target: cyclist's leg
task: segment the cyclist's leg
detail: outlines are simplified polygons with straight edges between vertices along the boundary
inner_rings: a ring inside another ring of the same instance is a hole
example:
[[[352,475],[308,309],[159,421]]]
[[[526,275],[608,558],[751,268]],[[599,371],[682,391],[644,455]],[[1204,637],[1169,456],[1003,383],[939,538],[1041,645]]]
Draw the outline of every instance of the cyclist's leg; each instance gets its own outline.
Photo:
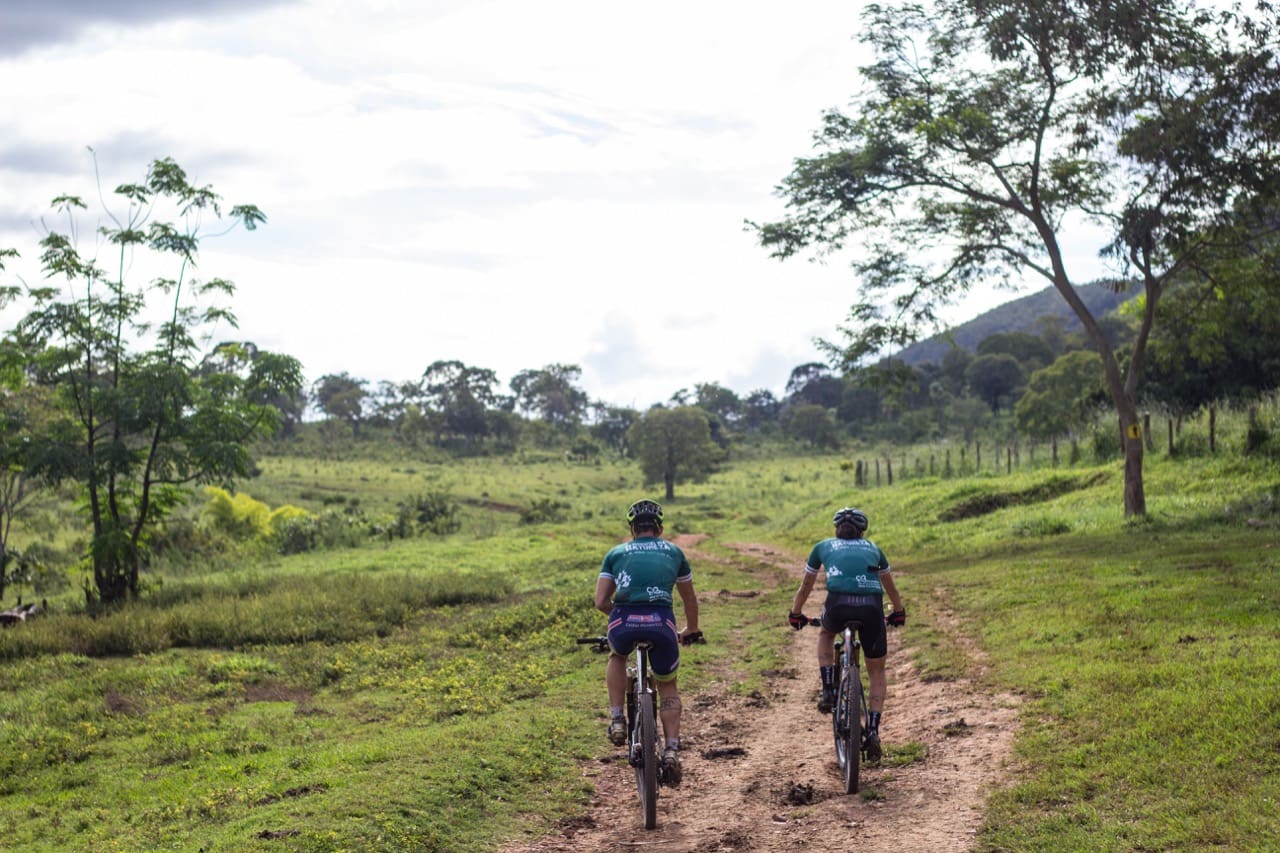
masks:
[[[670,787],[678,787],[682,780],[682,768],[678,752],[682,706],[678,688],[677,671],[679,660],[679,646],[676,629],[673,622],[667,625],[667,629],[653,638],[654,645],[650,652],[650,663],[654,673],[654,678],[660,701],[659,710],[665,742],[662,754],[663,782]]]
[[[843,627],[847,620],[846,608],[829,594],[820,617],[820,627],[817,640],[817,656],[819,665],[821,694],[817,707],[818,712],[825,714],[830,713],[836,704],[837,688],[839,677],[836,671],[838,667],[834,649],[836,637],[843,632]]]
[[[878,761],[882,753],[878,730],[884,706],[887,690],[886,666],[887,654],[887,641],[882,606],[870,607],[871,612],[861,621],[860,640],[863,646],[870,691],[868,702],[868,726],[864,738],[864,747],[869,760]]]
[[[868,706],[870,711],[878,713],[883,711],[887,690],[886,657],[874,658],[867,657],[866,662],[870,692],[869,690]]]
[[[674,676],[668,680],[655,679],[660,701],[659,715],[662,722],[664,736],[667,745],[678,745],[682,705],[676,679]]]
[[[621,708],[624,703],[627,684],[626,663],[626,658],[615,653],[610,653],[606,666],[606,681],[609,703],[611,708]]]
[[[870,711],[878,716],[883,710],[887,689],[886,669],[887,651],[887,638],[882,608],[872,607],[860,620],[862,626],[859,633],[867,668],[870,691],[868,706]]]
[[[611,615],[607,630],[610,652],[606,665],[606,686],[608,695],[610,718],[607,730],[608,740],[619,747],[627,741],[627,724],[624,713],[628,683],[627,668],[627,656],[633,648],[633,643],[627,632],[623,616],[616,608]]]
[[[626,658],[611,652],[606,665],[606,684],[609,702],[610,721],[607,728],[607,736],[610,742],[616,746],[622,746],[627,740],[627,726],[624,713],[627,682]]]
[[[825,667],[833,666],[835,662],[834,645],[836,634],[829,631],[824,627],[819,629],[817,640],[817,658],[820,667]]]
[[[662,721],[666,744],[670,747],[678,747],[681,710],[681,703],[677,683],[677,673],[679,662],[679,641],[674,622],[670,621],[649,633],[649,638],[653,643],[650,653],[650,661],[660,700],[659,715]]]
[[[879,761],[883,755],[879,732],[886,691],[885,657],[878,658],[866,658],[870,695],[868,701],[868,726],[863,737],[863,744],[867,757],[871,761]]]

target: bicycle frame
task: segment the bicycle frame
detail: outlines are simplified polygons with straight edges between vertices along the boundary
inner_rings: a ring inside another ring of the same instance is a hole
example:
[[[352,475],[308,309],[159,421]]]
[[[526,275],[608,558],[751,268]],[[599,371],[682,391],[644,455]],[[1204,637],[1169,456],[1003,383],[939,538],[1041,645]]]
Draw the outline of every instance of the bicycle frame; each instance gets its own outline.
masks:
[[[656,809],[661,750],[658,735],[658,699],[649,664],[650,642],[641,642],[634,648],[632,664],[628,668],[627,713],[630,736],[628,744],[628,761],[635,770],[637,789],[641,802],[645,828],[650,830],[656,826]]]
[[[645,829],[656,828],[657,803],[660,761],[660,744],[658,736],[658,707],[657,694],[649,663],[650,642],[641,642],[636,645],[627,668],[627,683],[625,708],[628,732],[627,755],[628,763],[635,769],[637,790],[641,803]],[[591,644],[597,652],[610,652],[607,636],[579,638],[578,644]]]
[[[837,698],[832,717],[836,762],[842,773],[846,793],[855,793],[858,789],[860,765],[864,753],[863,734],[869,727],[869,710],[867,706],[866,693],[861,680],[859,663],[861,646],[858,636],[859,622],[846,624],[840,638],[835,641],[837,664],[834,668],[833,677]],[[820,618],[810,618],[807,624],[822,627]]]

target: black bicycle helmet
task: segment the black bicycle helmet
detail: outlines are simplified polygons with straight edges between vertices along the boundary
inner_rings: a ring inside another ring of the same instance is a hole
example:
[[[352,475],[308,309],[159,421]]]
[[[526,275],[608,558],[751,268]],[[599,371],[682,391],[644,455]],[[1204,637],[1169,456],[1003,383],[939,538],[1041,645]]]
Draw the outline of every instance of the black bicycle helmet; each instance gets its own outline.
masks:
[[[644,499],[632,504],[629,508],[627,514],[628,525],[633,525],[639,521],[649,521],[654,522],[660,526],[663,522],[663,511],[661,506],[655,501]]]
[[[860,532],[865,532],[869,525],[869,521],[865,513],[858,509],[851,507],[845,507],[836,511],[833,517],[833,525],[838,526],[847,523],[852,525]]]

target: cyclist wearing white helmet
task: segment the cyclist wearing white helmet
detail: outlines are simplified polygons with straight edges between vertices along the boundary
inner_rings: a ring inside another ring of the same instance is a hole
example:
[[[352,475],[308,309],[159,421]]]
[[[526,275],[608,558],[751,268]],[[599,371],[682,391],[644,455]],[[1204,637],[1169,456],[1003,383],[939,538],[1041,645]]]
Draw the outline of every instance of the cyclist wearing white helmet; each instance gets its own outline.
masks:
[[[605,670],[610,709],[609,738],[615,745],[624,745],[627,735],[624,714],[625,693],[627,684],[626,657],[640,640],[651,641],[650,662],[660,699],[659,713],[666,741],[662,760],[666,783],[674,788],[680,781],[682,773],[678,753],[681,703],[676,680],[680,644],[698,636],[698,604],[688,560],[679,547],[661,538],[664,512],[658,503],[643,499],[630,506],[626,517],[633,538],[612,548],[603,559],[595,591],[595,606],[609,616],[607,633],[611,651]],[[673,588],[679,592],[687,625],[677,632],[673,607]]]
[[[822,692],[817,709],[822,713],[830,713],[835,704],[834,639],[851,621],[860,623],[859,636],[864,652],[870,685],[869,709],[870,721],[867,738],[869,758],[878,759],[880,748],[878,732],[887,690],[885,663],[887,652],[886,624],[897,627],[905,624],[906,613],[887,559],[881,549],[864,536],[869,524],[866,514],[852,507],[843,507],[833,515],[835,536],[818,542],[813,548],[804,567],[804,576],[795,597],[787,620],[797,631],[808,622],[802,611],[820,571],[825,569],[827,594],[823,609],[817,647]],[[883,608],[883,597],[887,592],[894,609],[886,619]]]

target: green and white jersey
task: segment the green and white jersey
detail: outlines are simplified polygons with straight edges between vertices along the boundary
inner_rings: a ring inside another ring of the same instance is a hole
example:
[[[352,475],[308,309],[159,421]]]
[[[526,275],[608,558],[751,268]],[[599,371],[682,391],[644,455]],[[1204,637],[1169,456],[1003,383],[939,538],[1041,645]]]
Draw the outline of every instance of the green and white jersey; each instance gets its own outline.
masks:
[[[677,582],[692,579],[691,565],[679,547],[656,536],[644,536],[615,546],[604,556],[599,576],[611,578],[617,586],[612,600],[618,605],[656,604],[669,606],[673,604],[672,590]]]
[[[824,566],[827,574],[826,586],[828,591],[838,593],[883,595],[884,590],[879,578],[880,573],[890,571],[890,565],[880,548],[868,539],[841,539],[832,537],[819,542],[813,547],[806,564],[806,571],[815,574]]]

